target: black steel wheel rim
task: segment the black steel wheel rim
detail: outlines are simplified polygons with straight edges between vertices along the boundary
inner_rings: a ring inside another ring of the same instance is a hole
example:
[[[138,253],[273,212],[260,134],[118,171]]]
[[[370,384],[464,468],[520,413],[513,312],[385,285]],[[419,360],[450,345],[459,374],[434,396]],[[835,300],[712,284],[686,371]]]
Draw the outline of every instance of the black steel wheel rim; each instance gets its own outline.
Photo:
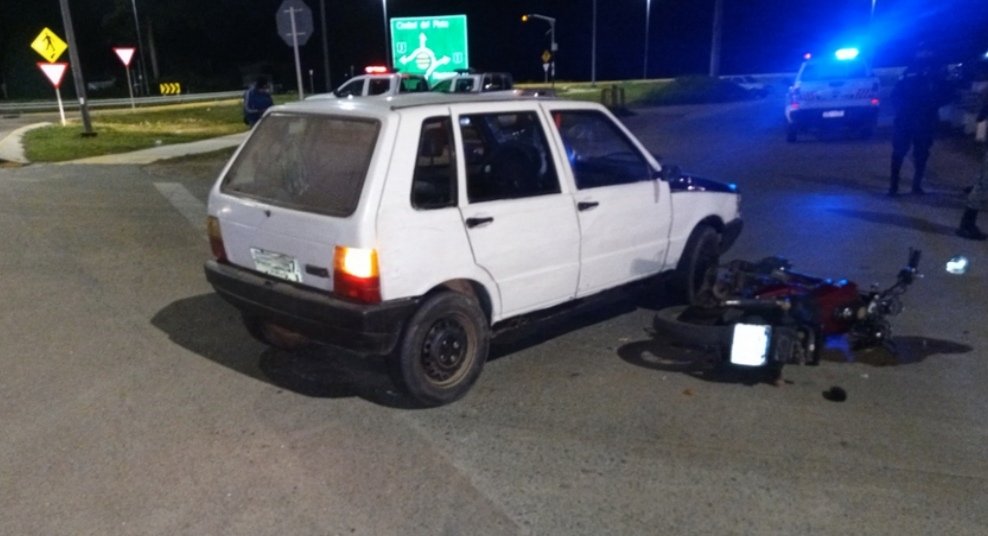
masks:
[[[469,338],[465,329],[461,323],[451,318],[443,318],[434,323],[424,337],[420,356],[423,369],[429,380],[437,384],[450,383],[455,383],[463,373],[468,357]]]

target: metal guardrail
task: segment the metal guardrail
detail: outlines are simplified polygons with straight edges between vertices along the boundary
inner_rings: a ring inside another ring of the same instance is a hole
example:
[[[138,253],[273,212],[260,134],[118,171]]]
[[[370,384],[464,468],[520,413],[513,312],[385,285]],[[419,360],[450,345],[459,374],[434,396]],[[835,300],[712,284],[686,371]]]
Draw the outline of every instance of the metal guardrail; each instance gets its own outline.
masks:
[[[145,97],[134,97],[135,106],[144,106],[162,104],[170,104],[238,98],[244,93],[241,89],[236,91]],[[59,111],[57,101],[32,101],[30,102],[0,102],[0,114]],[[129,107],[131,103],[131,98],[116,98],[112,99],[90,99],[87,104],[91,108],[112,108]],[[63,99],[63,107],[67,110],[77,110],[81,107],[78,102],[73,100]]]

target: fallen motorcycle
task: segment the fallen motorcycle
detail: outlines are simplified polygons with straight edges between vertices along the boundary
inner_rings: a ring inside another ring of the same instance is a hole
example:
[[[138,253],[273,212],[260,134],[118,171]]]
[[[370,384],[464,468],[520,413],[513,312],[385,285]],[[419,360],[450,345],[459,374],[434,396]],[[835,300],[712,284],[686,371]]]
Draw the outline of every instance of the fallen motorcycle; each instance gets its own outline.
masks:
[[[669,307],[658,311],[652,323],[655,331],[683,344],[715,348],[726,363],[752,367],[791,364],[817,364],[825,338],[836,335],[847,335],[852,350],[883,345],[894,352],[889,318],[903,311],[901,296],[919,276],[918,268],[921,252],[910,248],[907,265],[899,271],[896,282],[888,288],[862,291],[855,282],[820,278],[793,272],[788,260],[778,257],[769,257],[755,263],[739,260],[720,266],[707,291],[693,305]]]

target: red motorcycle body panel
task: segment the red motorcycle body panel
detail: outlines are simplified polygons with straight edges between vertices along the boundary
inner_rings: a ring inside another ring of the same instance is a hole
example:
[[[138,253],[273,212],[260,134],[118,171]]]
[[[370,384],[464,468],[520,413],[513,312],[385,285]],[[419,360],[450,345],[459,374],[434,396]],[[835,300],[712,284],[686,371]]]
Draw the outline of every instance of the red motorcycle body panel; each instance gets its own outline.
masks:
[[[763,288],[756,296],[760,299],[778,299],[805,296],[811,297],[819,320],[822,334],[827,335],[847,333],[856,318],[843,318],[837,314],[847,308],[855,310],[861,305],[862,301],[855,283],[844,280],[837,281],[821,280],[817,284],[804,285],[794,280],[786,284],[772,285]]]

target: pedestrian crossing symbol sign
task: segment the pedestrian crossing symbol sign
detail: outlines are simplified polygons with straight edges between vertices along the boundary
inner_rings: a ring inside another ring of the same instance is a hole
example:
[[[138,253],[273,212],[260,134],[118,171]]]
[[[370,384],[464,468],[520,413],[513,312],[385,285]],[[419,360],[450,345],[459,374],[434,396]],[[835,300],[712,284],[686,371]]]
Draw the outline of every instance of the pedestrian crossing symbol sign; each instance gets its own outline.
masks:
[[[48,28],[46,26],[32,43],[30,46],[50,63],[54,63],[64,52],[68,46],[61,38]]]

